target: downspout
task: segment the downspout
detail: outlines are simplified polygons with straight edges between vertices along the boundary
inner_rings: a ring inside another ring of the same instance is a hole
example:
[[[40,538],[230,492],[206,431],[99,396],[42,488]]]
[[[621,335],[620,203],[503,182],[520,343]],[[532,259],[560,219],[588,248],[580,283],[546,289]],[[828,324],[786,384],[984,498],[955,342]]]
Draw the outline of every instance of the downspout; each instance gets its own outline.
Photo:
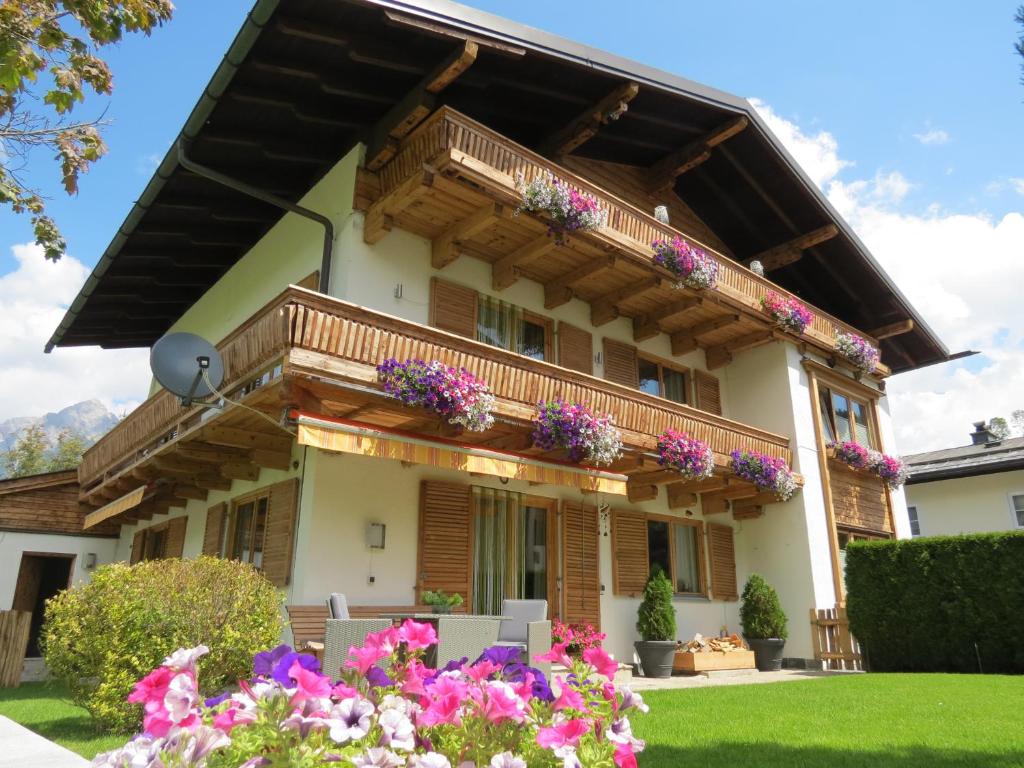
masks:
[[[179,165],[195,174],[240,193],[313,221],[324,227],[324,237],[318,290],[326,295],[329,291],[334,235],[334,228],[330,219],[323,215],[242,181],[231,177],[196,162],[187,156],[185,137],[179,137],[177,144],[177,157]]]

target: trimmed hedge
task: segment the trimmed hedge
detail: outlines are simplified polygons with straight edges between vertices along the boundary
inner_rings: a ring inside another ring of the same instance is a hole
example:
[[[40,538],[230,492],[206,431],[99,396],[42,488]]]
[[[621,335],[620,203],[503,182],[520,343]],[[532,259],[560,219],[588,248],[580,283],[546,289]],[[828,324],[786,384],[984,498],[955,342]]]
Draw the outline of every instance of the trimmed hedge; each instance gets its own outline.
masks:
[[[847,607],[851,630],[865,649],[871,670],[882,671],[975,672],[981,671],[995,673],[1024,673],[1024,531],[891,541],[851,542],[846,553]]]

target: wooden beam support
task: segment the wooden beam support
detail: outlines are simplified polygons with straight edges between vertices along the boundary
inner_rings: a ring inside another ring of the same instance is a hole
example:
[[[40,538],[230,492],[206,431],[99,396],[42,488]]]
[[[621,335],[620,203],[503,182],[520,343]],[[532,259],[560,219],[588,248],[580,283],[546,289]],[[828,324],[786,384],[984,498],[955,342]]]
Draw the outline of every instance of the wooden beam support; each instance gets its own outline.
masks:
[[[223,464],[219,468],[220,472],[225,478],[232,479],[252,481],[258,481],[260,473],[260,468],[254,464],[246,462],[232,462]]]
[[[714,476],[706,480],[688,481],[683,481],[673,484],[674,490],[670,489],[670,492],[681,493],[686,492],[697,493],[701,494],[715,491],[728,486],[729,478],[722,476]]]
[[[205,473],[194,476],[194,484],[199,487],[207,490],[230,491],[232,486],[232,480],[213,473]]]
[[[491,225],[496,219],[509,216],[504,206],[498,203],[488,203],[470,214],[465,218],[451,225],[448,229],[433,240],[432,249],[432,266],[436,269],[441,269],[457,259],[462,242],[468,240]]]
[[[290,453],[294,436],[279,435],[224,426],[215,424],[204,428],[202,436],[205,442],[222,445],[235,446],[251,449],[255,448]]]
[[[461,47],[455,51],[426,77],[424,87],[426,91],[435,94],[439,93],[452,83],[474,63],[478,55],[479,47],[477,43],[471,40],[466,40]]]
[[[291,469],[292,459],[290,452],[281,452],[259,449],[255,449],[249,452],[248,457],[251,462],[259,467],[271,469],[284,470]]]
[[[651,484],[641,484],[627,483],[627,497],[630,502],[635,503],[650,501],[656,499],[658,495],[658,486]]]
[[[838,227],[833,224],[829,224],[794,238],[786,242],[764,251],[746,260],[745,264],[749,267],[754,260],[760,261],[766,272],[778,269],[802,258],[804,250],[836,237],[839,233]]]
[[[667,304],[653,312],[638,316],[633,321],[633,330],[634,340],[638,342],[652,338],[658,335],[661,331],[660,323],[665,320],[677,316],[701,305],[704,300],[700,297],[687,297]]]
[[[685,490],[685,483],[673,483],[666,486],[666,490],[669,509],[676,509],[691,508],[696,506],[698,501],[697,493]]]
[[[393,228],[394,218],[428,192],[432,188],[435,181],[435,173],[423,168],[393,190],[385,197],[379,200],[368,208],[364,221],[364,242],[371,245],[377,243]]]
[[[617,120],[628,110],[628,104],[638,94],[640,87],[637,82],[628,82],[618,86],[599,101],[582,112],[565,126],[549,136],[540,143],[539,153],[550,156],[560,156],[571,152],[597,134],[601,126]]]
[[[575,284],[601,271],[614,268],[617,262],[615,255],[609,255],[593,259],[547,283],[545,287],[545,309],[552,309],[569,302],[574,296],[573,288]]]
[[[659,192],[671,186],[677,177],[691,170],[709,159],[713,148],[745,129],[750,122],[746,116],[739,116],[658,161],[648,169],[648,191],[652,193]]]
[[[882,340],[914,331],[915,325],[913,319],[907,319],[885,325],[874,329],[868,332],[868,334],[878,340]]]
[[[194,485],[188,485],[180,483],[174,485],[173,490],[173,495],[181,498],[204,501],[208,498],[208,490]]]
[[[642,278],[608,293],[600,297],[591,303],[591,323],[595,326],[601,326],[619,317],[619,305],[648,291],[659,287],[662,283],[662,279],[657,277]]]
[[[217,463],[227,461],[244,459],[247,455],[245,449],[241,448],[212,444],[199,441],[180,442],[175,448],[175,453],[184,458],[202,462]]]
[[[546,254],[557,246],[555,239],[549,234],[544,234],[533,239],[509,254],[501,258],[492,265],[492,286],[494,290],[500,291],[514,284],[519,279],[519,269]]]
[[[699,337],[739,322],[740,316],[737,312],[700,322],[685,329],[673,333],[670,338],[671,344],[672,355],[682,355],[694,351],[700,346]]]
[[[188,473],[199,473],[213,470],[214,465],[209,463],[193,461],[176,454],[169,453],[167,454],[160,454],[152,458],[152,465],[161,470],[169,470],[173,472]]]
[[[637,485],[650,484],[658,484],[671,483],[680,479],[679,473],[673,470],[660,469],[654,470],[638,472],[628,476],[628,481]]]
[[[723,514],[727,512],[729,507],[729,501],[720,495],[721,492],[701,494],[701,510],[703,515]]]
[[[732,513],[733,519],[738,521],[758,518],[764,516],[764,510],[763,506],[755,504],[739,503],[734,503]]]
[[[716,346],[708,348],[705,353],[708,370],[714,370],[731,362],[733,354],[738,352],[756,347],[774,340],[778,338],[775,329],[750,333]]]

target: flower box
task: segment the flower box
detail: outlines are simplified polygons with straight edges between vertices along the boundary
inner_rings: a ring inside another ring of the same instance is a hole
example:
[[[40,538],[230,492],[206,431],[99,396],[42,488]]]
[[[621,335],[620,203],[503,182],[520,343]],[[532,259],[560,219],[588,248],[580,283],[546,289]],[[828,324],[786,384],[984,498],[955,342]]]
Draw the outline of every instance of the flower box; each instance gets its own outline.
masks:
[[[576,463],[588,462],[596,464],[610,464],[621,456],[622,446],[621,435],[612,422],[610,415],[596,416],[586,407],[577,403],[568,403],[557,399],[552,401],[539,403],[532,436],[533,444],[543,450],[561,449],[566,451],[569,460]]]
[[[696,289],[712,289],[716,284],[719,267],[718,262],[701,248],[690,244],[677,236],[670,240],[657,240],[652,243],[654,254],[653,261],[669,270],[678,280],[677,287],[685,286]]]
[[[755,669],[754,651],[744,650],[725,653],[719,652],[710,652],[692,653],[688,651],[676,651],[672,671],[683,674],[694,674],[711,671]]]
[[[803,333],[807,326],[813,322],[815,316],[808,308],[792,297],[785,297],[773,291],[769,291],[761,300],[762,309],[783,329],[799,335]]]
[[[549,232],[559,244],[565,242],[567,234],[578,231],[593,231],[603,226],[608,215],[595,197],[577,190],[548,172],[526,183],[521,175],[517,177],[517,188],[522,198],[522,203],[516,210],[517,215],[520,211],[546,214],[550,217]]]

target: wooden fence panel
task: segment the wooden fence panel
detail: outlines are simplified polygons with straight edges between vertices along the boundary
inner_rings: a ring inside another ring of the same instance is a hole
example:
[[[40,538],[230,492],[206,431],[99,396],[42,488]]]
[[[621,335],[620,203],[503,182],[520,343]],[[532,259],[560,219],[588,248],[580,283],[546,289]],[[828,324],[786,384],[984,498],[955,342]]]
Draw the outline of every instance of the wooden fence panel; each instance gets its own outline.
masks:
[[[845,606],[837,606],[831,609],[810,609],[810,617],[815,658],[824,662],[825,669],[834,670],[864,670],[861,648],[857,640],[850,632]]]
[[[23,666],[28,643],[32,614],[27,611],[0,611],[0,688],[14,688],[19,687],[23,670]]]

